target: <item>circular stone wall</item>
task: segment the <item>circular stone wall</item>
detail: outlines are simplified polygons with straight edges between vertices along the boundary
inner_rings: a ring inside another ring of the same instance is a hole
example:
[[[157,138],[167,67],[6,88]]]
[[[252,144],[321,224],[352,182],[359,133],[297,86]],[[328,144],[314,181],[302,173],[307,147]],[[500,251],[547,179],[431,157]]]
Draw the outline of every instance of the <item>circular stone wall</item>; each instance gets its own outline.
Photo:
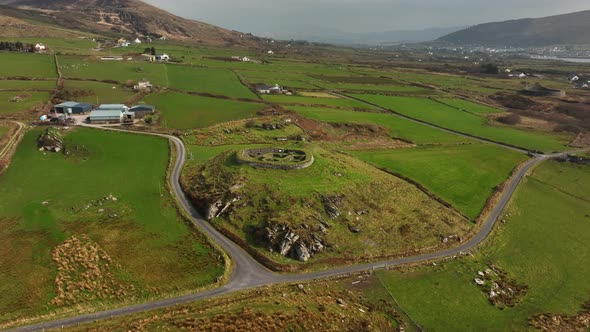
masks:
[[[244,149],[236,154],[237,160],[239,163],[255,167],[271,169],[292,170],[304,169],[312,165],[314,161],[314,157],[311,153],[301,149],[291,149],[269,148],[261,148],[257,149]]]

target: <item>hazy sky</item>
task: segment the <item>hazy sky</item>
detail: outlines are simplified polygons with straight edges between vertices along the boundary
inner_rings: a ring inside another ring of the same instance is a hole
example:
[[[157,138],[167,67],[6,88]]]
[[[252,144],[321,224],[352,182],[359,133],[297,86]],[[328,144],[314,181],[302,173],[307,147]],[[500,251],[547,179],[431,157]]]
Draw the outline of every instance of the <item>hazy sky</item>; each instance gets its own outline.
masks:
[[[274,30],[283,32],[295,29],[301,30],[307,27],[331,28],[349,32],[371,32],[391,30],[418,29],[437,27],[463,26],[492,21],[529,17],[538,17],[590,9],[590,2],[586,0],[212,0],[145,0],[150,3],[184,17],[196,19],[224,27],[241,31],[261,34],[270,32]]]

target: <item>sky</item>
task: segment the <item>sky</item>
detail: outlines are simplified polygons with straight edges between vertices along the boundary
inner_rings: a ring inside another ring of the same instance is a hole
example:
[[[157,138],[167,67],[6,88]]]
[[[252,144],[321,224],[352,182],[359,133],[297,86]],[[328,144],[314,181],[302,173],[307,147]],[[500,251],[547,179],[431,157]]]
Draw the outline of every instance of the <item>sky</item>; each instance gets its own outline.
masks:
[[[402,0],[214,0],[143,0],[181,16],[244,32],[250,32],[261,35],[275,31],[283,33],[291,31],[317,29],[334,29],[345,32],[359,33],[398,30],[418,30],[429,28],[467,26],[481,23],[528,17],[539,17],[590,9],[590,2],[586,0]]]

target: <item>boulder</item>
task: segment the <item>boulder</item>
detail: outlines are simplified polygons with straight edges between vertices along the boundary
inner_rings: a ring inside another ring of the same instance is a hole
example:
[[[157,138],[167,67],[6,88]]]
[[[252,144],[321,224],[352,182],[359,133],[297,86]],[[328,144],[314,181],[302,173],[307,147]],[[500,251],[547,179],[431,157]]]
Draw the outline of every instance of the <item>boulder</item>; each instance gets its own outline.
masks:
[[[307,262],[311,256],[311,254],[308,248],[300,241],[295,244],[292,251],[291,252],[294,258],[302,262]]]

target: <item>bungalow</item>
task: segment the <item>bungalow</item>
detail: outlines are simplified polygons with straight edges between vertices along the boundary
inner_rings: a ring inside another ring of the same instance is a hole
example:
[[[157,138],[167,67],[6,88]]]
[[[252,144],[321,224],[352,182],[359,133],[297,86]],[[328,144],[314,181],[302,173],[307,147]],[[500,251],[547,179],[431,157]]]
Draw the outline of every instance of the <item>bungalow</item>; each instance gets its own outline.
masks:
[[[170,60],[170,56],[166,54],[162,54],[160,55],[156,55],[155,58],[156,61],[168,61]]]
[[[143,42],[138,38],[136,38],[133,42],[136,44],[140,44]]]
[[[129,113],[130,112],[134,113],[137,118],[141,118],[147,115],[150,115],[155,113],[156,109],[156,107],[151,105],[136,105],[129,109]]]
[[[35,50],[38,51],[42,51],[46,50],[46,46],[45,45],[41,43],[37,43],[35,46]]]
[[[256,90],[258,93],[265,94],[270,94],[270,87],[265,84],[260,84],[256,85]]]
[[[73,114],[84,114],[92,110],[92,105],[84,103],[81,103],[69,101],[54,106],[54,113]]]
[[[274,51],[270,50],[267,52],[267,54],[272,55],[276,54],[275,53]]]
[[[287,92],[287,91],[277,84],[273,86],[268,86],[264,84],[258,84],[256,87],[257,92],[261,94],[281,94]]]

